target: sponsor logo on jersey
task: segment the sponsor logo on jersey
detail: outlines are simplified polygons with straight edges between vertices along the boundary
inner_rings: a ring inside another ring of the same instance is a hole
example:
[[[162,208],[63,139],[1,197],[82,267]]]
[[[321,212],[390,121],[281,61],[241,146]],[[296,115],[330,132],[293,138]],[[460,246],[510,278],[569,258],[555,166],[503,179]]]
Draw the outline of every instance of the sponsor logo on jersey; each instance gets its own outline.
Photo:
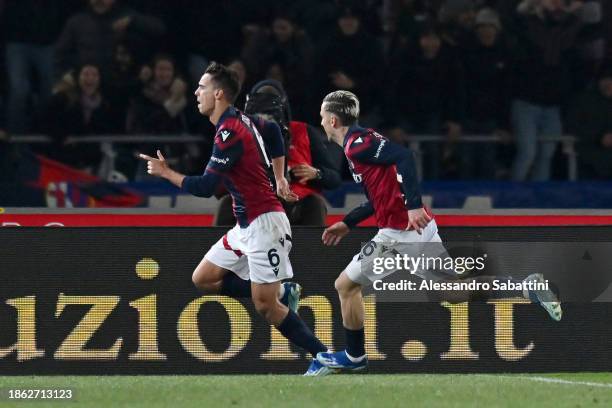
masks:
[[[379,158],[380,154],[382,150],[382,149],[386,143],[386,140],[382,139],[378,147],[374,156],[374,158]]]
[[[220,158],[213,156],[211,156],[210,161],[218,163],[224,165],[228,163],[229,162],[229,158]]]

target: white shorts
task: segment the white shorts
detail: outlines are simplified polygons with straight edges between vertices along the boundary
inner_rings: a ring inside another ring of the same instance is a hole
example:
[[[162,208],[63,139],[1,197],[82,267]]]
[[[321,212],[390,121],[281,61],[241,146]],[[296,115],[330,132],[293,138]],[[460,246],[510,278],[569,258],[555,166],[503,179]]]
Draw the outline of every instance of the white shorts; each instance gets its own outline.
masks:
[[[272,283],[293,277],[292,267],[288,256],[292,246],[291,227],[285,212],[267,212],[254,219],[247,228],[242,228],[237,224],[209,249],[204,258],[216,265],[233,272],[242,279],[251,281],[255,283]]]
[[[392,269],[381,273],[374,273],[374,258],[394,257],[398,254],[414,257],[443,257],[447,256],[447,252],[439,236],[436,221],[432,219],[419,235],[416,231],[397,230],[387,228],[379,230],[372,240],[364,245],[359,253],[355,255],[351,262],[345,269],[347,276],[354,282],[366,287],[376,280],[379,280],[397,271]],[[457,276],[453,270],[439,270],[420,268],[412,272],[419,277],[436,281],[449,278],[449,276]]]

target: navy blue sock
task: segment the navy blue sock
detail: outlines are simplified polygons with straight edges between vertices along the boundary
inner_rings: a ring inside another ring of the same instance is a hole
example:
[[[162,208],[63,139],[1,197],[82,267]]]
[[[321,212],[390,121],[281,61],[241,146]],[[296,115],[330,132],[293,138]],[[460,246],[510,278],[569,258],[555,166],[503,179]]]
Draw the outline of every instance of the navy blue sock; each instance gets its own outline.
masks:
[[[300,317],[291,310],[290,309],[286,317],[277,328],[281,334],[294,344],[299,346],[311,353],[314,358],[317,353],[327,351],[327,347],[324,346]]]
[[[231,272],[227,272],[223,278],[221,288],[219,294],[235,298],[241,298],[246,297],[251,298],[251,280],[244,280],[240,278],[235,274]]]
[[[364,328],[357,330],[352,330],[344,328],[345,332],[347,347],[346,351],[351,357],[358,358],[365,355],[365,341]]]

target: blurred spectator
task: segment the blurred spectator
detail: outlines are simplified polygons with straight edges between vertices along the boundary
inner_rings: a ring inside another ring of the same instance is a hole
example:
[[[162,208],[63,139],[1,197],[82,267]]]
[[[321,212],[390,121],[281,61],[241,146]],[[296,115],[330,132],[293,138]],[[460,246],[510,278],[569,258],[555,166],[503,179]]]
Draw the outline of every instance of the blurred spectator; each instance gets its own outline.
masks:
[[[445,0],[440,9],[439,14],[439,20],[442,25],[442,37],[445,42],[458,52],[462,52],[465,47],[471,41],[476,13],[475,0]]]
[[[257,26],[252,28],[250,34],[243,44],[240,55],[240,59],[242,60],[251,76],[255,78],[263,78],[266,72],[267,66],[270,59],[270,30],[266,27],[261,27]]]
[[[4,85],[3,81],[0,80],[0,133],[5,133],[6,131],[6,120],[5,116],[6,108],[5,110],[6,97]],[[0,43],[0,47],[2,47],[2,43]],[[0,48],[0,55],[2,51]],[[1,57],[0,59],[0,66],[1,64]],[[2,69],[1,65],[0,67],[0,71]]]
[[[361,10],[361,18],[362,28],[371,35],[380,38],[384,35],[383,23],[381,16],[382,0],[336,0],[336,3],[342,7],[346,6],[355,8]]]
[[[141,94],[137,96],[130,111],[128,126],[128,133],[153,134],[169,134],[184,133],[187,129],[183,112],[187,104],[186,94],[187,90],[187,85],[177,74],[174,60],[169,55],[157,55],[153,62],[151,79],[143,86]]]
[[[612,58],[612,2],[608,1],[601,1],[602,13],[602,20],[605,42],[606,40],[606,58]]]
[[[460,64],[443,44],[436,26],[428,25],[422,29],[416,45],[410,45],[399,52],[391,62],[390,76],[398,81],[390,86],[390,95],[387,99],[389,105],[386,110],[390,116],[388,120],[397,127],[389,133],[396,140],[406,140],[409,134],[437,135],[446,131],[450,138],[460,136],[462,112],[464,105],[464,86],[463,71]],[[422,143],[425,179],[437,179],[441,177],[441,151],[438,143]]]
[[[240,85],[240,93],[236,99],[235,106],[243,106],[246,100],[247,91],[250,87],[252,85],[253,81],[248,73],[247,68],[243,60],[237,58],[233,60],[226,66],[237,73]]]
[[[241,29],[244,11],[240,1],[214,0],[174,0],[170,2],[166,0],[156,0],[163,4],[163,16],[168,29],[168,42],[172,45],[166,52],[171,52],[177,59],[180,66],[185,67],[189,89],[194,89],[210,61],[229,61],[241,47],[243,39]],[[147,3],[152,0],[140,0]],[[254,4],[260,3],[250,1]]]
[[[155,57],[152,68],[151,78],[143,88],[141,94],[136,97],[128,113],[128,132],[134,134],[159,134],[170,135],[188,133],[187,120],[185,111],[187,104],[187,84],[178,75],[174,59],[167,55],[162,54]],[[165,155],[177,161],[171,165],[184,171],[192,167],[192,158],[200,155],[197,147],[191,145],[169,144],[162,148]],[[140,146],[139,149],[152,153],[158,146]],[[144,174],[144,170],[135,174]]]
[[[475,41],[467,48],[463,58],[466,86],[466,93],[465,116],[463,123],[463,129],[466,134],[489,135],[497,134],[509,136],[509,106],[511,94],[510,72],[511,68],[508,50],[502,37],[500,18],[494,10],[486,8],[478,12],[475,22],[476,26]],[[497,144],[493,143],[462,143],[458,145],[459,173],[460,177],[466,179],[495,179],[495,173]]]
[[[62,2],[52,2],[41,0],[6,1],[3,19],[3,35],[7,41],[5,50],[6,64],[6,76],[8,80],[7,127],[10,133],[24,133],[28,131],[28,112],[34,111],[28,108],[31,96],[36,95],[39,108],[44,105],[50,96],[53,83],[53,43],[60,31],[69,7],[74,5],[74,1]]]
[[[568,116],[568,129],[578,140],[578,151],[580,163],[580,177],[584,179],[612,179],[612,64],[603,69],[596,87],[587,91],[574,100]]]
[[[98,66],[94,64],[84,64],[76,70],[74,74],[67,74],[57,85],[47,107],[43,113],[38,125],[41,132],[51,135],[56,141],[55,146],[48,151],[45,145],[45,153],[49,153],[50,157],[67,164],[94,173],[98,167],[102,156],[99,144],[66,144],[65,139],[69,136],[100,135],[126,132],[117,113],[103,91],[101,72]]]
[[[151,73],[143,71],[143,67],[137,63],[134,55],[127,45],[123,43],[119,43],[115,45],[113,63],[110,75],[110,80],[108,86],[110,96],[114,105],[118,111],[126,113],[133,100],[140,92],[144,82]]]
[[[276,0],[266,0],[259,2],[253,2],[249,0],[237,0],[240,7],[240,31],[242,35],[241,58],[246,65],[248,71],[253,78],[261,79],[265,74],[267,56],[260,60],[257,55],[253,55],[253,51],[261,50],[261,44],[267,40],[269,36],[273,13],[276,8],[274,4]]]
[[[226,61],[241,76],[242,90],[236,105],[243,105],[247,90],[261,78],[277,79],[292,97],[294,119],[316,121],[320,96],[337,88],[355,91],[362,101],[363,125],[378,126],[382,115],[390,127],[389,136],[406,144],[411,134],[447,134],[447,144],[422,144],[425,178],[442,178],[451,169],[463,178],[492,178],[500,160],[514,158],[499,145],[452,143],[459,134],[503,134],[511,124],[517,139],[518,153],[512,166],[513,179],[548,180],[555,143],[536,143],[539,136],[562,134],[560,111],[572,100],[568,125],[584,141],[579,148],[584,157],[594,154],[598,145],[602,155],[608,153],[599,136],[593,136],[591,122],[579,130],[575,117],[591,117],[577,105],[600,106],[606,92],[582,91],[597,82],[597,73],[605,54],[604,30],[610,31],[611,2],[599,0],[284,0],[173,0],[64,0],[58,3],[39,0],[0,0],[0,71],[8,74],[0,77],[0,133],[47,132],[62,140],[68,135],[119,132],[129,125],[129,133],[174,134],[187,132],[206,135],[215,133],[211,123],[202,120],[194,104],[186,103],[209,60]],[[58,85],[56,94],[50,98],[51,80],[85,64],[91,64],[106,86],[89,94],[92,72],[82,74],[90,80],[68,75]],[[185,167],[198,165],[194,158],[201,156],[205,146],[164,146]],[[124,172],[131,174],[133,146],[117,144],[115,164],[130,163]],[[589,167],[590,159],[581,161],[583,174],[604,178],[606,160],[593,161],[598,165]],[[90,157],[77,166],[94,168],[99,160],[97,144],[77,146]],[[49,151],[70,164],[76,156],[76,146],[55,145]],[[152,67],[144,66],[155,54],[171,49],[173,57]],[[51,43],[56,42],[55,67],[51,62]],[[600,123],[594,107],[593,127]],[[187,73],[187,78],[178,79],[176,71]],[[244,59],[235,59],[240,50]],[[571,97],[581,91],[580,99]]]
[[[272,28],[273,37],[271,66],[279,66],[281,77],[277,78],[283,85],[287,93],[290,94],[294,103],[292,113],[294,118],[301,120],[311,115],[308,111],[312,106],[312,89],[307,85],[312,82],[314,67],[309,61],[314,61],[315,51],[310,39],[306,33],[300,29],[292,15],[287,13],[275,16]]]
[[[539,136],[561,136],[563,131],[560,113],[561,105],[567,97],[571,87],[572,52],[583,23],[572,13],[583,4],[575,1],[569,4],[562,0],[525,0],[518,7],[519,12],[517,22],[520,43],[515,63],[515,72],[513,86],[515,99],[512,104],[512,122],[517,144],[517,154],[513,166],[513,180],[518,181],[526,180],[533,164],[532,179],[538,181],[549,181],[551,162],[556,146],[555,142],[538,142]]]
[[[376,102],[378,98],[381,84],[381,78],[385,63],[381,46],[377,39],[363,29],[361,14],[363,10],[353,7],[345,7],[339,10],[337,21],[338,30],[319,50],[319,54],[316,65],[320,90],[318,94],[323,95],[338,89],[349,90],[359,96],[361,102],[362,116],[362,122],[368,126],[375,126],[380,120],[379,115],[376,111]]]
[[[394,48],[405,46],[407,42],[417,37],[426,24],[437,19],[439,7],[442,0],[385,0],[383,8],[383,24],[386,32],[397,34],[397,43],[391,47]]]
[[[144,83],[148,81],[152,75],[151,70],[148,66],[142,66],[138,64],[134,55],[126,43],[118,43],[115,47],[114,57],[113,62],[108,89],[109,89],[109,97],[115,110],[121,114],[116,119],[122,121],[122,125],[127,131],[128,127],[128,111],[134,103],[135,99],[140,96]],[[136,169],[134,155],[135,145],[122,143],[112,145],[113,164],[108,170],[116,170],[127,179],[132,177]]]
[[[337,6],[338,0],[293,0],[291,3],[291,10],[295,16],[299,16],[300,24],[317,47],[327,42],[329,38],[335,31],[337,16]]]
[[[284,87],[291,96],[297,111],[293,112],[296,118],[303,119],[306,115],[311,115],[311,90],[309,86],[312,79],[314,67],[314,49],[309,38],[296,24],[291,14],[283,11],[275,17],[272,24],[272,31],[270,35],[263,32],[259,34],[257,39],[252,42],[249,47],[244,49],[242,54],[249,71],[257,78],[264,77],[274,79],[282,83]]]
[[[89,0],[89,8],[85,11],[72,16],[67,22],[56,44],[56,73],[60,74],[85,61],[92,62],[98,65],[102,72],[106,74],[110,72],[113,60],[113,55],[116,43],[121,42],[127,44],[130,49],[138,51],[137,59],[141,62],[150,57],[155,47],[155,40],[161,37],[165,32],[165,27],[162,21],[154,17],[143,15],[121,4],[119,0]]]
[[[603,13],[602,6],[598,0],[585,0],[582,7],[577,12],[577,17],[591,29],[582,31],[581,42],[577,44],[578,48],[578,57],[575,65],[572,69],[576,72],[574,82],[574,88],[581,90],[585,88],[585,84],[589,84],[595,80],[598,71],[601,67],[601,64],[605,58],[605,46],[606,48],[605,34],[601,23],[603,19]]]
[[[4,120],[5,118],[5,110],[6,84],[3,76],[0,80],[0,129],[5,129],[5,124]],[[5,72],[5,49],[6,41],[5,34],[4,30],[0,30],[0,72]],[[5,0],[0,0],[0,27],[6,27],[5,18]]]

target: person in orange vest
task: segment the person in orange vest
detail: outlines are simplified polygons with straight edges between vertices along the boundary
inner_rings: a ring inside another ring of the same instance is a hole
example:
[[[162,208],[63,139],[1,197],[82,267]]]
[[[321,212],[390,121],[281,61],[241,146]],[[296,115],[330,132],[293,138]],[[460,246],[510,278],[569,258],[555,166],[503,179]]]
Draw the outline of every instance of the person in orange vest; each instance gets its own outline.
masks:
[[[298,195],[299,199],[296,203],[283,202],[287,214],[292,225],[326,226],[327,205],[321,194],[322,189],[334,189],[341,185],[341,176],[339,170],[332,163],[322,135],[315,127],[303,122],[291,121],[291,111],[287,96],[281,84],[274,80],[263,80],[254,85],[247,97],[244,109],[245,113],[253,117],[256,125],[265,140],[270,122],[275,122],[280,127],[285,143],[287,172],[291,190]],[[215,225],[231,225],[235,222],[231,215],[231,203],[224,196],[219,204]]]

